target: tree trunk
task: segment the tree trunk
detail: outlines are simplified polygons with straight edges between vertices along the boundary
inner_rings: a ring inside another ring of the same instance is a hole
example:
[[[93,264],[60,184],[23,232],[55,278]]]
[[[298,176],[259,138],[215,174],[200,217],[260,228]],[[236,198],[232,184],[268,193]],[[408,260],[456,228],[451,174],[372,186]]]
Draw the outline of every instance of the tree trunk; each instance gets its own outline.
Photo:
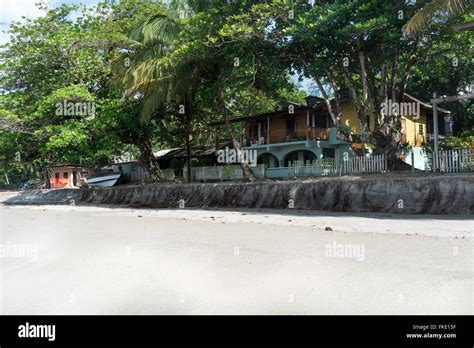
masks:
[[[50,171],[45,168],[41,168],[41,176],[42,186],[45,188],[51,188],[50,177]]]
[[[224,117],[226,128],[226,129],[229,133],[231,137],[234,149],[239,153],[241,149],[241,145],[239,141],[238,141],[233,128],[227,116],[227,112],[224,112]],[[240,161],[240,162],[245,180],[250,181],[254,181],[257,179],[256,178],[251,168],[248,163],[243,160]]]
[[[241,145],[236,136],[233,128],[228,117],[227,110],[227,106],[226,106],[221,94],[221,90],[217,95],[217,103],[222,114],[224,118],[226,129],[231,137],[234,149],[238,152],[241,150]],[[251,168],[248,163],[242,160],[240,164],[242,168],[244,179],[247,181],[256,181],[256,178]]]
[[[159,164],[154,155],[152,150],[151,145],[148,141],[144,143],[136,144],[140,151],[140,162],[143,163],[147,171],[147,176],[145,181],[149,183],[154,183],[160,181],[161,176],[161,172]]]

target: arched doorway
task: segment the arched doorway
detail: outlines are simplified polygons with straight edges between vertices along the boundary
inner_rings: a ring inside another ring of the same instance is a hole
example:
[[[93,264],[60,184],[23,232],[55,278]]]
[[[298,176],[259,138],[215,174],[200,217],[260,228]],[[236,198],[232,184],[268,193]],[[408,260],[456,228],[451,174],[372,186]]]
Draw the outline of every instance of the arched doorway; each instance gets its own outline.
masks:
[[[279,162],[276,156],[270,153],[264,153],[259,156],[257,160],[257,164],[266,164],[264,165],[268,168],[272,168],[279,167]]]
[[[284,160],[285,166],[285,167],[289,167],[289,162],[303,161],[301,162],[305,163],[308,161],[312,161],[316,160],[316,156],[313,152],[306,150],[297,150],[291,152],[286,155]]]

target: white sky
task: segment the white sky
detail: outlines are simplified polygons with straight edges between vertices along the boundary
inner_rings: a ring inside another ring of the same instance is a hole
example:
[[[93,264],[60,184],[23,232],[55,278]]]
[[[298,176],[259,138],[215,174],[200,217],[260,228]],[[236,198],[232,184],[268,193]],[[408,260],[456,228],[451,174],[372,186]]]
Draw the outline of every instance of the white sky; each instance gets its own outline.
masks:
[[[44,14],[44,12],[38,9],[35,4],[42,0],[0,0],[0,32],[0,44],[3,44],[9,40],[9,35],[3,32],[3,31],[8,29],[10,22],[20,20],[23,15],[29,18],[36,18]],[[72,4],[85,3],[83,4],[93,5],[99,2],[99,0],[46,0],[50,7],[55,7],[63,3]]]
[[[9,41],[9,34],[2,32],[9,28],[9,22],[16,21],[23,19],[20,17],[24,16],[32,19],[44,15],[44,11],[40,10],[34,5],[42,0],[5,0],[0,0],[0,45],[1,45]],[[89,5],[96,5],[100,0],[43,0],[48,3],[49,3],[49,7],[55,7],[63,3],[74,4],[83,3]],[[314,81],[306,79],[302,83],[301,89],[308,90],[314,83]]]

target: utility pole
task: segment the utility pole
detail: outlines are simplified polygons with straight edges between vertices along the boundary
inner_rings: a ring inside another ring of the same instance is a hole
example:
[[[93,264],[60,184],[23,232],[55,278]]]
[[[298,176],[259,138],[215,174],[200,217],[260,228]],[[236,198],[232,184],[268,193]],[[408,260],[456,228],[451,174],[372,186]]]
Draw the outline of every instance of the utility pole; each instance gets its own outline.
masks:
[[[434,170],[437,171],[439,170],[438,156],[439,152],[438,127],[438,111],[437,104],[441,103],[457,101],[464,99],[474,99],[474,93],[456,96],[450,96],[438,98],[436,93],[433,93],[433,98],[431,101],[433,108],[433,117],[434,139],[434,161],[433,159]]]

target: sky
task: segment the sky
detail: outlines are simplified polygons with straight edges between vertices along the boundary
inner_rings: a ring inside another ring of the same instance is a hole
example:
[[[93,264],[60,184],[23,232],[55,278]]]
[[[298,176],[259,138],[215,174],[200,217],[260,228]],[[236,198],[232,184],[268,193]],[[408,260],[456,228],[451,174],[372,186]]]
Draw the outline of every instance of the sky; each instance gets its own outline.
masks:
[[[0,44],[3,44],[9,40],[9,36],[5,33],[3,31],[8,29],[10,22],[20,20],[23,15],[29,18],[36,18],[45,14],[34,5],[41,0],[0,0],[0,32]],[[95,5],[100,1],[98,0],[45,0],[49,2],[49,6],[53,8],[63,3],[70,4],[77,4],[81,3],[89,5]]]
[[[40,0],[0,0],[0,45],[9,41],[9,35],[3,32],[9,28],[9,22],[21,20],[22,15],[32,19],[44,15],[44,11],[38,9],[34,4],[42,0]],[[92,6],[97,4],[101,0],[43,0],[44,1],[49,2],[49,7],[54,8],[64,3],[67,4],[77,4],[81,3]],[[312,80],[304,79],[301,88],[307,91],[311,86],[315,86]]]

